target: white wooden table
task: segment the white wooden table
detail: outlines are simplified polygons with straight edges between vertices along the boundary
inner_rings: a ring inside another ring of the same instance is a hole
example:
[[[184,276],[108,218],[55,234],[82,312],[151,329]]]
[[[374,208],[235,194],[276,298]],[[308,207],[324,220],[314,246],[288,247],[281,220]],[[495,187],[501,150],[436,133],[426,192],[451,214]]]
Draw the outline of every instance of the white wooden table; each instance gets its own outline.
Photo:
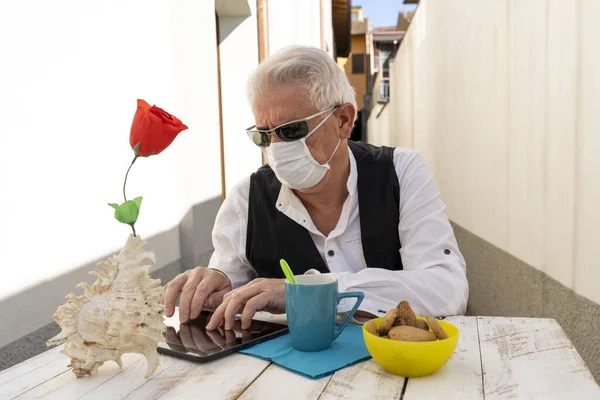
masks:
[[[551,319],[472,317],[454,317],[446,319],[458,326],[461,334],[457,349],[450,361],[432,376],[416,379],[407,379],[389,374],[371,360],[340,370],[333,375],[317,380],[312,380],[285,370],[272,363],[242,354],[237,354],[202,365],[160,354],[160,366],[149,380],[144,378],[146,363],[142,355],[128,354],[123,356],[123,370],[111,361],[101,366],[95,376],[77,379],[67,366],[68,358],[60,353],[62,345],[0,372],[0,399],[103,399],[268,399],[302,400],[311,399],[355,399],[359,400],[392,399],[562,399],[600,399],[600,390],[577,352],[557,322]]]

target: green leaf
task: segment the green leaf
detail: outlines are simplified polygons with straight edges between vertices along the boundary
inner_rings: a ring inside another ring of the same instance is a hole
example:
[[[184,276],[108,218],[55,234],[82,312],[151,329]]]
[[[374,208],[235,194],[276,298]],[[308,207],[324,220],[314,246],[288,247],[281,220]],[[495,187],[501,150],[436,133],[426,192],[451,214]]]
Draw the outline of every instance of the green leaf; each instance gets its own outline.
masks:
[[[139,157],[139,151],[141,143],[142,142],[138,142],[134,147],[133,150],[135,155]]]
[[[127,224],[132,224],[136,222],[139,214],[139,207],[137,203],[132,200],[128,200],[117,207],[115,213],[115,217],[119,222]]]
[[[140,197],[133,198],[135,199],[133,200],[136,204],[138,206],[138,210],[141,209],[142,196],[138,196]]]
[[[108,205],[112,207],[116,210],[117,209],[119,205],[116,203],[108,203]]]

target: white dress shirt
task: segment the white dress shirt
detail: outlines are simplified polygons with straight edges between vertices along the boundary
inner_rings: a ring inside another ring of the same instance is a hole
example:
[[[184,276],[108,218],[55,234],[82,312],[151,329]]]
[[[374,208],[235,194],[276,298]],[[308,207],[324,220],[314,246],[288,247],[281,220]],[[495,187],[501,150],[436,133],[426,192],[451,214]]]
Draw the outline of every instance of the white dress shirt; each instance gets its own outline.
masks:
[[[377,315],[382,315],[403,300],[407,300],[418,315],[446,316],[465,314],[468,295],[465,261],[458,248],[454,233],[445,212],[446,208],[432,174],[421,156],[413,150],[402,148],[394,148],[394,163],[399,183],[400,204],[399,209],[400,215],[398,229],[401,246],[400,253],[404,270],[395,271],[377,268],[367,268],[362,250],[357,185],[357,170],[355,158],[349,148],[350,172],[347,182],[348,196],[344,203],[340,218],[334,230],[327,236],[319,232],[302,203],[289,187],[282,185],[276,204],[281,212],[308,230],[331,275],[337,277],[339,292],[361,291],[366,295],[359,309]],[[208,267],[220,270],[228,276],[234,289],[258,277],[245,255],[250,179],[249,175],[233,188],[218,211],[212,235],[214,250]],[[348,311],[356,299],[344,299],[337,310]]]

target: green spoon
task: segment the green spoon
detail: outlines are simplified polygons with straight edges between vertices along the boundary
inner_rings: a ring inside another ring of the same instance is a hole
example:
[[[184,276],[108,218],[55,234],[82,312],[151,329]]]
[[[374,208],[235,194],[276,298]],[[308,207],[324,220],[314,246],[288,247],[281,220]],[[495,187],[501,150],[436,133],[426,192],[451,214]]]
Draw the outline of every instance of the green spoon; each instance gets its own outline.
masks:
[[[297,283],[297,282],[291,270],[291,269],[287,263],[284,259],[280,259],[280,265],[282,269],[284,274],[289,282],[292,283]]]

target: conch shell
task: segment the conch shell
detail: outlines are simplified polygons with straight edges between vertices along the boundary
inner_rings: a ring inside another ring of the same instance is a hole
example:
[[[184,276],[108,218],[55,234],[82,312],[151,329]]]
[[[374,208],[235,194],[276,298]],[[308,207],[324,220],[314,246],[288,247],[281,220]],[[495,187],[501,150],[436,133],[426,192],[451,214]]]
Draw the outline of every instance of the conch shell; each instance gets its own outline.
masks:
[[[65,343],[62,353],[70,357],[72,370],[78,378],[96,373],[98,368],[106,361],[113,360],[122,368],[121,355],[125,353],[139,353],[145,356],[147,362],[146,379],[153,374],[158,364],[157,342],[162,339],[162,332],[166,327],[163,322],[164,316],[164,306],[161,301],[162,290],[160,279],[150,279],[150,265],[145,265],[146,260],[155,261],[153,252],[145,250],[143,241],[137,236],[130,235],[120,253],[98,263],[105,271],[95,270],[89,273],[99,278],[90,286],[85,283],[79,283],[76,287],[83,289],[84,294],[79,296],[72,293],[66,296],[69,300],[55,311],[54,318],[63,331],[47,342],[48,347]]]

